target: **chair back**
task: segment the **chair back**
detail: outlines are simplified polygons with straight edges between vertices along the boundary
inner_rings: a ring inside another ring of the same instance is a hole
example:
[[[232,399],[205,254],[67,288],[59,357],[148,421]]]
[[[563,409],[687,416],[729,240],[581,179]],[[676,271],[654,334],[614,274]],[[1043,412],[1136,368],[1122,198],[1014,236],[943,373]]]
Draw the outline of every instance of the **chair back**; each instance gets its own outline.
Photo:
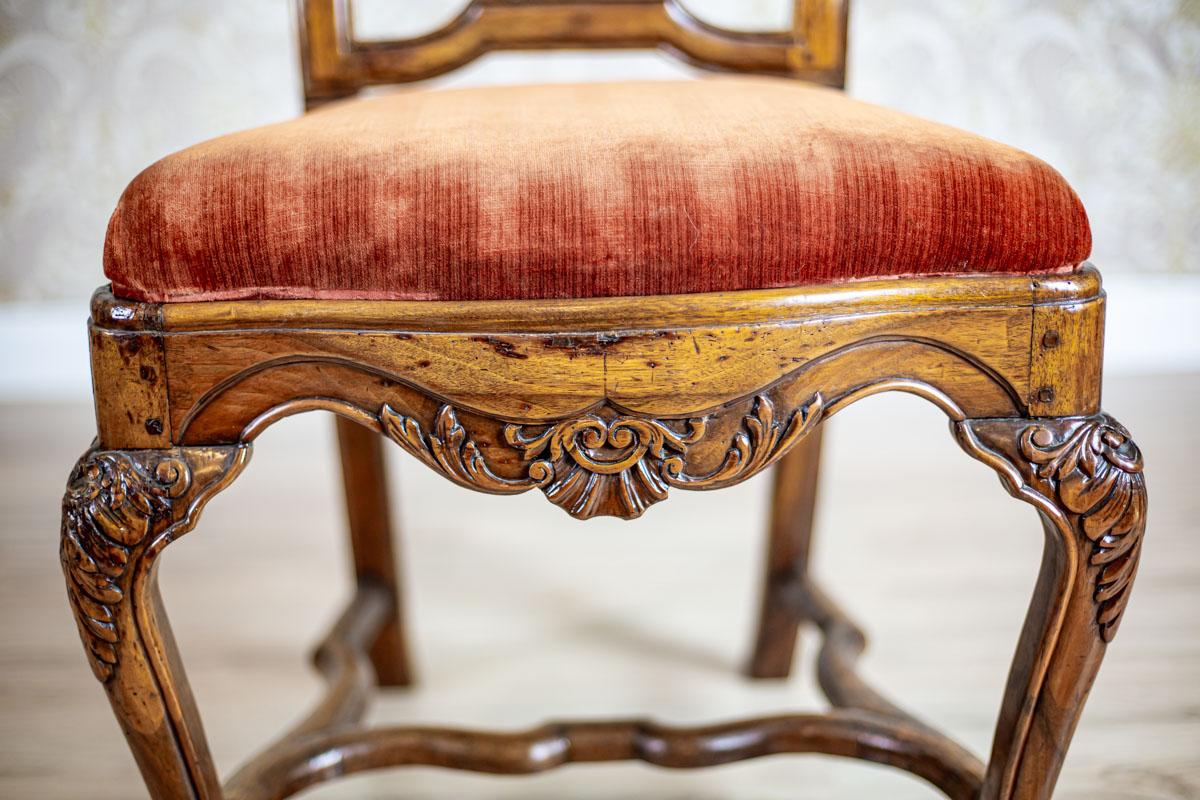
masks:
[[[701,68],[737,72],[782,75],[841,88],[845,73],[848,0],[794,0],[793,26],[789,31],[757,32],[732,31],[708,24],[691,15],[678,0],[472,0],[459,16],[439,30],[419,37],[393,41],[357,40],[353,32],[351,0],[297,0],[305,92],[309,105],[352,94],[365,87],[423,80],[454,70],[489,52],[500,50],[594,49],[659,49]]]

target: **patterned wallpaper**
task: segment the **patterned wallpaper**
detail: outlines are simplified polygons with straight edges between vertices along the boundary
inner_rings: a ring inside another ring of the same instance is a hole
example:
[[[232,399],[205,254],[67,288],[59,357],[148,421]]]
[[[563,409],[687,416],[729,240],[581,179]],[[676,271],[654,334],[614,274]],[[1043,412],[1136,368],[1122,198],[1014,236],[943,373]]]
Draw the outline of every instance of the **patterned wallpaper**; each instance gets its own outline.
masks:
[[[850,91],[857,96],[934,118],[1023,147],[1057,166],[1080,191],[1097,231],[1094,260],[1108,272],[1200,273],[1200,0],[854,0]],[[190,143],[231,130],[288,118],[300,110],[290,0],[0,0],[0,300],[83,299],[101,282],[100,253],[106,218],[125,183],[150,161]],[[567,55],[494,55],[437,84],[681,76],[688,70],[652,54]],[[369,34],[418,33],[454,15],[462,0],[361,0],[359,27]],[[696,14],[722,25],[768,28],[787,24],[789,0],[684,0]]]

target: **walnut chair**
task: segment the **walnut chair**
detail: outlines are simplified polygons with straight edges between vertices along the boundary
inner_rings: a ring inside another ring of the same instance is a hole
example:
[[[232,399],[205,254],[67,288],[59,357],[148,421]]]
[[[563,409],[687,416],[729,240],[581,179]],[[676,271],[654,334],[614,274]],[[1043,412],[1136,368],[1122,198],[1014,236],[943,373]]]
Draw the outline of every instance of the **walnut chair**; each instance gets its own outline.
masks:
[[[520,775],[580,762],[639,760],[670,768],[698,768],[775,754],[818,753],[878,761],[920,776],[950,798],[1049,798],[1087,693],[1128,600],[1144,533],[1146,498],[1141,456],[1127,431],[1100,409],[1104,292],[1088,258],[1092,236],[1080,200],[1058,173],[1028,153],[843,96],[847,4],[838,0],[797,0],[792,31],[735,33],[696,21],[674,0],[477,0],[439,32],[392,42],[355,40],[347,0],[299,0],[306,117],[209,141],[164,158],[133,179],[111,219],[103,259],[110,284],[95,293],[89,325],[98,438],[71,473],[63,505],[61,559],[82,640],[154,799],[279,800],[336,775],[405,764]],[[461,486],[502,496],[537,489],[572,516],[636,518],[675,489],[721,489],[776,465],[767,575],[752,676],[787,675],[800,623],[822,631],[817,675],[833,709],[687,728],[636,720],[566,721],[519,733],[358,725],[374,687],[409,683],[382,463],[383,438]],[[865,637],[811,581],[806,571],[822,421],[858,399],[884,391],[912,392],[942,408],[962,449],[995,470],[1008,493],[1038,509],[1046,534],[1041,570],[1011,669],[987,763],[870,689],[853,671]],[[316,655],[330,692],[304,721],[222,783],[218,778],[155,583],[160,553],[194,526],[205,504],[245,469],[255,437],[280,418],[317,409],[337,414],[358,592]],[[366,86],[417,81],[454,69],[493,49],[659,48],[700,67],[746,74],[697,80],[400,92],[353,100]]]

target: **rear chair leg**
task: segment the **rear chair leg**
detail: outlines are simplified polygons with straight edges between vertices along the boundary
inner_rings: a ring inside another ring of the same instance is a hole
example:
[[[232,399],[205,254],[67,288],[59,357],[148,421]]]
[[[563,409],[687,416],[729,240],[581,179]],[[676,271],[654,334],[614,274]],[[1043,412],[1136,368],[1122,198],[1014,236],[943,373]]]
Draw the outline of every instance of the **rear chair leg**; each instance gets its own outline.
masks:
[[[360,587],[371,584],[387,588],[393,597],[394,612],[369,651],[379,686],[410,686],[412,679],[403,623],[402,603],[390,513],[382,441],[379,434],[352,421],[338,416],[337,428],[349,529],[356,579]]]
[[[774,471],[774,483],[766,563],[756,641],[746,674],[755,678],[786,678],[790,672],[796,649],[798,626],[803,620],[798,590],[807,577],[819,470],[822,427],[817,426],[781,459]]]

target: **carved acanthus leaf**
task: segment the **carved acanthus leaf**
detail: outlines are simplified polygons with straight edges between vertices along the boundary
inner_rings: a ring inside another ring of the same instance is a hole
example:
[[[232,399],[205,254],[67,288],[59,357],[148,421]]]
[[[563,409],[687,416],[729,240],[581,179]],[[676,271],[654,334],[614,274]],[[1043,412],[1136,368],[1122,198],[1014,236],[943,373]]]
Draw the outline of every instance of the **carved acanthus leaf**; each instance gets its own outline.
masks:
[[[1146,500],[1142,455],[1124,428],[1106,415],[1089,421],[1060,440],[1053,429],[1044,425],[1029,426],[1020,435],[1020,452],[1032,465],[1037,480],[1042,481],[1064,509],[1074,515],[1075,527],[1094,545],[1089,564],[1098,568],[1094,598],[1098,606],[1097,620],[1103,640],[1111,641],[1119,625],[1137,569],[1145,526]]]
[[[125,580],[133,550],[173,521],[173,502],[189,489],[192,476],[188,463],[175,457],[150,456],[138,461],[130,452],[89,452],[75,467],[64,495],[60,557],[67,580],[68,593],[93,670],[99,680],[108,681],[117,665],[118,630],[115,615],[126,594]]]
[[[530,469],[530,479],[511,480],[498,476],[490,469],[478,447],[460,424],[455,410],[450,405],[443,405],[437,413],[432,431],[426,433],[414,418],[400,414],[386,403],[381,409],[379,417],[384,434],[421,461],[460,484],[484,492],[496,494],[517,494],[543,484],[551,478],[550,473]]]
[[[757,473],[771,464],[815,427],[822,418],[824,411],[824,398],[817,392],[807,404],[784,421],[776,420],[773,402],[765,395],[756,396],[751,413],[743,418],[742,428],[737,434],[721,466],[709,474],[697,476],[686,474],[684,459],[676,457],[666,459],[663,464],[663,477],[669,484],[683,488],[714,489],[729,486]]]

